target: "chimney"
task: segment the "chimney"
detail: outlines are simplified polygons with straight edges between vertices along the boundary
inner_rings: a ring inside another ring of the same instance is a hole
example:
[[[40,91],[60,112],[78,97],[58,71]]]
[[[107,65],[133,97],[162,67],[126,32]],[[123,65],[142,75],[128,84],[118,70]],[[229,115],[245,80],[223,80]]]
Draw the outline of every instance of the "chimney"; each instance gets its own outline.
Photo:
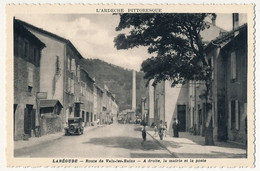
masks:
[[[216,26],[216,20],[213,16],[212,21],[212,25],[215,26]]]
[[[239,14],[237,13],[233,13],[232,16],[233,21],[232,19],[233,22],[233,30],[237,29],[239,26]]]
[[[133,69],[132,87],[132,110],[134,110],[135,112],[136,108],[136,73]]]

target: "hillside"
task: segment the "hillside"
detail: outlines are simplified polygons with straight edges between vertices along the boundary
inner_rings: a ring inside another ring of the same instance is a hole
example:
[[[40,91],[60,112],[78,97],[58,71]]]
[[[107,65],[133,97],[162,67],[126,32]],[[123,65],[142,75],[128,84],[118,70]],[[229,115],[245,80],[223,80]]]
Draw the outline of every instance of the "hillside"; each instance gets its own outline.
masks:
[[[111,92],[116,95],[116,100],[120,111],[126,109],[131,109],[132,101],[132,71],[123,68],[112,64],[107,63],[98,59],[83,59],[83,66],[85,70],[89,73],[92,78],[95,78],[96,83],[101,86],[103,87],[104,84],[106,84]],[[139,110],[140,112],[141,100],[142,96],[145,96],[145,82],[143,78],[144,73],[142,72],[136,72],[136,92],[137,100],[136,102],[137,106],[137,110]]]

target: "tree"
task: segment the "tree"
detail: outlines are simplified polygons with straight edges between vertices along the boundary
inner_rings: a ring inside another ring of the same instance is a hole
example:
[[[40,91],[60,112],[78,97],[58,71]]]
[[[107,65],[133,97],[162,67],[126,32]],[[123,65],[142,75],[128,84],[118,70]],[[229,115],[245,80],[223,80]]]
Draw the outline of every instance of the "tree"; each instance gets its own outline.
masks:
[[[148,47],[148,53],[153,56],[144,61],[141,66],[141,69],[145,74],[144,78],[148,80],[148,82],[153,79],[153,86],[162,81],[168,80],[172,81],[172,86],[179,84],[184,84],[186,80],[203,81],[206,86],[206,90],[205,94],[206,98],[206,109],[207,105],[208,97],[211,85],[211,68],[207,61],[204,50],[204,44],[202,41],[200,34],[204,29],[209,28],[209,24],[205,20],[206,18],[215,19],[217,15],[210,13],[182,14],[181,13],[157,13],[153,14],[120,14],[120,21],[115,31],[125,31],[130,33],[121,33],[117,35],[114,40],[115,46],[118,49],[127,49],[142,46]],[[213,137],[212,120],[209,125],[205,130],[205,144],[210,145],[214,144]]]

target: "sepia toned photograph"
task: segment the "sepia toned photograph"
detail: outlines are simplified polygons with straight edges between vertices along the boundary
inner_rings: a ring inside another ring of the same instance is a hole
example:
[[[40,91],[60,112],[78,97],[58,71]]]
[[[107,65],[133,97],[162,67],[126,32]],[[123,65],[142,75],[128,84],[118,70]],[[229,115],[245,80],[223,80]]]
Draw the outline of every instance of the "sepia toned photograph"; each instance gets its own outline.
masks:
[[[252,18],[245,12],[232,11],[224,13],[214,12],[210,13],[200,12],[165,12],[159,8],[143,8],[139,9],[107,8],[95,8],[95,13],[16,13],[11,16],[12,37],[13,112],[11,122],[12,128],[10,138],[13,145],[12,151],[13,159],[26,159],[49,158],[51,163],[78,163],[91,164],[100,162],[111,163],[143,163],[149,160],[153,163],[167,162],[171,166],[185,158],[191,162],[202,163],[209,159],[247,159],[252,156],[253,132],[249,132],[248,125],[253,122],[252,107],[248,113],[248,102],[252,105],[253,99],[251,92],[253,84],[248,77],[252,67],[252,46],[249,50],[249,36],[253,37],[251,30]]]

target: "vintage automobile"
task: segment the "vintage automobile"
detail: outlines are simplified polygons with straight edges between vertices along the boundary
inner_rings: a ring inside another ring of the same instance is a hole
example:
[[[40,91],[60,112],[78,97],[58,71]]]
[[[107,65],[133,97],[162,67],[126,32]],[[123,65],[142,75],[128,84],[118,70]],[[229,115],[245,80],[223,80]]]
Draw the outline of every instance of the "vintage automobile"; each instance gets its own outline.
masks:
[[[63,128],[65,129],[65,136],[69,135],[73,135],[75,134],[79,135],[83,134],[84,128],[83,122],[82,118],[78,117],[72,117],[74,118],[70,118],[68,119],[68,123],[67,127]]]

